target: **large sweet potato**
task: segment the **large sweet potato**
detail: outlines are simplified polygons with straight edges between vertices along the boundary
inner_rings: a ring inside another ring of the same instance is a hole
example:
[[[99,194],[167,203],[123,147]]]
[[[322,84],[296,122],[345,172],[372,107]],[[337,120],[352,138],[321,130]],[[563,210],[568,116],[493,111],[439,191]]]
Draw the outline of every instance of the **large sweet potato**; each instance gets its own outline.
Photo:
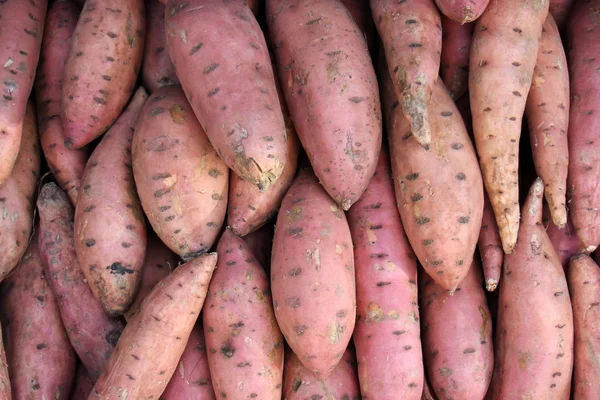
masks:
[[[394,399],[419,400],[423,389],[423,367],[417,294],[417,271],[416,258],[405,235],[396,206],[393,182],[387,152],[382,150],[375,174],[365,193],[348,212],[348,220],[354,244],[357,293],[357,321],[353,336],[357,354],[359,379],[363,398],[390,400]]]
[[[2,335],[0,335],[0,395],[2,399],[10,400],[12,398],[11,393],[10,379],[8,372],[8,366],[3,342]]]
[[[208,250],[218,237],[226,214],[229,171],[210,143],[179,86],[159,88],[151,97],[143,109],[136,127],[132,147],[133,170],[137,188],[143,208],[154,230],[164,243],[185,260],[189,260]]]
[[[441,17],[442,27],[442,46],[441,55],[440,76],[454,101],[460,98],[467,92],[468,86],[469,58],[471,43],[473,35],[474,24],[471,23],[462,25],[444,16]]]
[[[87,164],[82,181],[82,189],[76,207],[74,228],[75,232],[75,247],[79,263],[94,294],[109,315],[114,316],[122,314],[129,308],[139,287],[147,240],[144,215],[136,191],[131,162],[131,145],[135,123],[145,102],[148,97],[144,89],[140,87],[126,109],[95,149]]]
[[[109,318],[104,312],[101,305],[93,295],[77,260],[75,252],[73,225],[74,211],[65,193],[55,183],[48,183],[42,187],[37,203],[37,208],[40,219],[40,232],[38,237],[39,249],[47,277],[58,303],[62,320],[72,345],[89,374],[91,379],[95,381],[103,370],[124,326],[121,320]]]
[[[5,1],[0,2],[0,19],[2,23],[2,29],[0,33],[0,40],[3,44],[0,53],[0,59],[3,67],[0,71],[0,82],[2,82],[2,93],[0,119],[0,185],[4,184],[11,174],[21,148],[21,144],[28,100],[32,89],[40,52],[47,4],[47,0],[29,1],[15,0]]]
[[[545,399],[568,400],[570,393],[573,358],[573,316],[566,279],[559,259],[542,224],[543,181],[538,178],[532,186],[524,206],[517,243],[514,252],[505,256],[498,308],[498,318],[495,340],[495,365],[489,399]]]
[[[166,31],[168,48],[184,91],[194,111],[212,144],[228,166],[239,176],[253,183],[261,190],[265,190],[279,179],[285,166],[287,149],[285,124],[277,94],[272,67],[266,42],[262,31],[250,9],[240,1],[204,0],[169,0],[166,12]]]
[[[293,183],[285,197],[278,215],[274,238],[271,268],[271,281],[275,314],[279,325],[288,343],[304,365],[320,379],[326,379],[338,363],[351,338],[355,326],[356,306],[356,295],[352,238],[344,213],[327,194],[310,169],[303,169]]]
[[[216,265],[217,257],[215,253],[202,255],[179,267],[155,286],[143,302],[139,310],[127,325],[109,361],[105,370],[96,383],[89,399],[158,399],[166,387],[177,367],[179,361],[204,302],[210,280]]]
[[[142,58],[145,35],[145,13],[143,0],[87,0],[76,26],[70,51],[66,63],[61,103],[61,113],[65,137],[65,145],[69,148],[81,148],[108,130],[122,112],[135,88],[136,81]]]
[[[67,399],[70,393],[76,366],[76,357],[63,326],[57,302],[45,275],[37,244],[36,236],[29,246],[20,263],[11,275],[2,282],[0,307],[10,379],[12,394],[15,399]]]
[[[315,173],[327,192],[343,210],[347,210],[362,195],[374,173],[381,144],[381,117],[379,96],[376,78],[365,40],[348,10],[336,0],[272,0],[267,2],[267,20],[274,45],[282,87],[295,126],[302,144],[307,153]]]
[[[572,6],[575,2],[574,0],[549,0],[549,12],[554,18],[559,29],[562,31],[565,26],[567,22],[567,18]]]
[[[484,279],[487,291],[495,291],[499,283],[501,276],[504,254],[500,237],[492,206],[489,201],[487,194],[485,194],[484,201],[484,208],[481,229],[479,234],[478,245],[479,252],[481,259]]]
[[[489,4],[490,0],[434,0],[442,13],[448,18],[462,25],[473,21],[479,18]]]

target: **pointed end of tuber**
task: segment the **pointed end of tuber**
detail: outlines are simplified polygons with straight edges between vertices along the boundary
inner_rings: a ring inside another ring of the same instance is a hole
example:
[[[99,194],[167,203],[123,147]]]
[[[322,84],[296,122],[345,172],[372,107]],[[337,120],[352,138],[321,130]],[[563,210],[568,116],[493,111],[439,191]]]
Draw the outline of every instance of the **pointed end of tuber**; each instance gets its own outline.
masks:
[[[488,279],[486,283],[486,289],[488,292],[492,292],[495,291],[498,285],[498,281],[494,279]]]

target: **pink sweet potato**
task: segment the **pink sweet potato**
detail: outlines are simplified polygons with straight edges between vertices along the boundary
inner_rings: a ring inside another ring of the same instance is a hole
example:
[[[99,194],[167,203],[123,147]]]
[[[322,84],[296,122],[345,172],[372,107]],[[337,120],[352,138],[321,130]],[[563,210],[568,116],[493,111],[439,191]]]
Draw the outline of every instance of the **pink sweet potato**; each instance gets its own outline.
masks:
[[[7,400],[12,399],[11,392],[10,380],[8,372],[8,366],[3,342],[2,335],[0,335],[0,398]],[[0,329],[2,328],[0,325]]]
[[[357,354],[359,379],[363,398],[390,400],[394,399],[419,400],[423,389],[423,367],[417,293],[417,267],[416,258],[405,235],[396,206],[393,182],[387,152],[382,150],[375,174],[365,193],[353,206],[348,213],[348,220],[354,244],[357,293],[357,321],[353,336]]]
[[[462,25],[472,22],[480,17],[488,5],[491,0],[435,0],[436,4],[444,15],[448,18]]]
[[[89,374],[91,379],[95,381],[103,370],[124,326],[121,320],[109,318],[104,312],[100,304],[92,293],[79,264],[75,252],[73,224],[74,211],[65,193],[55,183],[48,183],[42,187],[37,203],[37,208],[40,219],[40,232],[38,238],[40,255],[44,264],[45,272],[58,303],[62,320],[72,345]]]
[[[177,367],[204,302],[208,288],[217,260],[217,255],[213,253],[202,255],[177,268],[154,287],[143,302],[139,310],[126,326],[105,370],[96,383],[89,399],[158,399],[165,389]]]
[[[143,109],[136,127],[132,147],[133,170],[137,188],[143,208],[154,230],[166,245],[185,260],[189,260],[208,250],[218,238],[226,214],[229,172],[226,165],[213,148],[193,112],[180,87],[172,86],[158,89],[151,97]]]
[[[0,61],[4,65],[0,72],[0,82],[2,82],[2,93],[0,119],[0,185],[4,184],[9,177],[17,159],[21,145],[28,101],[33,85],[41,47],[47,4],[47,0],[31,1],[14,0],[0,2],[0,18],[2,22],[2,29],[0,33],[0,39],[3,45],[0,51]]]
[[[0,310],[2,314],[2,321],[12,394],[15,399],[65,399],[69,396],[75,372],[76,358],[64,328],[56,299],[46,278],[35,236],[14,272],[2,282]]]
[[[61,95],[66,61],[71,44],[71,40],[79,14],[79,8],[70,0],[54,1],[47,13],[40,61],[35,81],[35,86],[40,139],[43,152],[51,172],[59,185],[68,195],[72,203],[76,204],[83,174],[88,156],[88,152],[84,149],[71,150],[65,147],[64,142],[63,124],[61,117]]]
[[[72,45],[66,63],[61,103],[61,113],[64,130],[66,147],[76,149],[83,147],[107,131],[117,119],[127,104],[134,89],[143,54],[145,34],[144,0],[87,0],[84,6],[73,35]]]
[[[203,312],[203,321],[210,372],[215,393],[221,398],[238,400],[255,398],[280,400],[282,387],[284,346],[283,337],[275,319],[269,285],[269,279],[243,240],[227,229],[220,240],[217,249],[219,258],[216,270],[209,286],[209,292]]]
[[[491,388],[488,396],[489,400],[508,399],[548,399],[569,400],[573,359],[573,316],[567,283],[559,258],[542,224],[543,181],[538,178],[534,183],[525,202],[515,251],[505,257],[498,309],[498,318],[495,340],[495,365]]]
[[[485,193],[483,215],[481,229],[479,234],[478,245],[479,252],[481,259],[484,279],[487,290],[491,292],[497,288],[501,277],[504,254],[500,237],[493,210],[488,197]]]
[[[29,101],[23,124],[22,136],[18,158],[10,176],[0,187],[0,209],[2,213],[0,220],[0,281],[6,277],[18,263],[26,249],[32,232],[34,216],[34,205],[37,182],[40,172],[40,163],[41,155],[39,147],[36,119],[33,104]]]
[[[453,100],[459,99],[467,92],[468,86],[469,58],[471,43],[473,35],[474,24],[471,23],[462,25],[444,16],[441,17],[442,27],[442,49],[441,54],[440,77],[446,86]]]
[[[267,3],[267,17],[271,39],[274,44],[280,78],[287,103],[300,140],[307,153],[315,173],[327,192],[343,210],[347,210],[362,195],[374,173],[381,144],[381,120],[380,103],[376,77],[364,38],[348,10],[338,0],[272,0]]]
[[[581,242],[575,233],[575,230],[571,222],[570,218],[567,218],[567,225],[563,229],[559,228],[551,221],[548,208],[546,204],[544,204],[543,217],[543,222],[550,240],[560,259],[561,263],[566,272],[571,257],[584,250],[584,248]]]
[[[374,20],[383,43],[394,90],[402,105],[401,109],[405,117],[410,124],[410,130],[419,144],[429,151],[433,139],[432,135],[430,103],[433,91],[433,87],[438,78],[440,67],[440,58],[442,47],[442,29],[439,11],[432,0],[410,0],[406,1],[382,0],[370,0]]]
[[[565,26],[567,22],[567,18],[572,7],[576,0],[549,0],[549,12],[554,18],[559,29],[562,31]]]
[[[257,230],[250,233],[244,237],[244,240],[247,244],[249,249],[256,258],[260,265],[262,265],[269,276],[270,274],[270,266],[271,260],[272,244],[274,233],[274,223],[269,223]]]
[[[377,41],[378,40],[376,28],[372,17],[370,7],[368,1],[362,0],[340,0],[343,5],[347,8],[350,13],[366,39],[369,49],[372,50],[376,49]]]
[[[285,196],[277,220],[274,238],[271,268],[271,280],[275,313],[280,328],[292,350],[296,353],[305,367],[320,379],[326,379],[340,360],[350,340],[355,325],[356,307],[356,292],[353,248],[350,230],[344,213],[328,195],[310,169],[302,169]]]
[[[166,33],[169,52],[186,96],[212,144],[228,166],[239,176],[254,184],[261,190],[265,190],[279,179],[287,160],[287,144],[285,124],[278,98],[272,67],[266,42],[260,26],[248,7],[239,1],[205,0],[169,0],[166,12]]]
[[[597,137],[600,130],[600,61],[600,21],[598,15],[600,0],[580,0],[574,5],[568,26],[569,62],[571,93],[571,105],[569,123],[569,163],[568,182],[570,215],[577,234],[588,252],[594,251],[600,243],[600,185],[600,142]]]
[[[75,232],[75,247],[79,263],[94,294],[109,315],[114,316],[122,314],[129,308],[139,287],[147,240],[145,222],[141,205],[137,194],[132,171],[131,146],[135,123],[145,102],[148,97],[144,89],[140,87],[126,109],[95,149],[88,162],[82,180],[82,189],[76,207],[74,228]]]
[[[94,381],[90,377],[87,371],[81,362],[77,367],[73,384],[73,387],[69,398],[73,400],[83,400],[88,398],[91,392],[94,385]]]

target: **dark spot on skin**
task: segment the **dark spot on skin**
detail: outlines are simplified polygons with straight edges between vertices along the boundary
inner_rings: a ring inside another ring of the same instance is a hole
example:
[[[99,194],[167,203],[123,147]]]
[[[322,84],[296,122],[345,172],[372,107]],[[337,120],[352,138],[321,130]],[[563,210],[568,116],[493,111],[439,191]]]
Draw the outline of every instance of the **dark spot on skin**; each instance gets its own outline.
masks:
[[[422,44],[418,43],[413,43],[415,42],[411,43],[410,43],[408,47],[411,48],[418,48],[422,47]]]
[[[353,97],[349,98],[349,102],[350,101],[354,103],[358,103],[357,104],[362,102],[367,99],[364,97]]]
[[[518,97],[522,97],[521,93],[518,91],[513,91],[512,94]]]
[[[130,374],[124,374],[131,380],[135,380],[135,378]]]
[[[117,37],[117,35],[116,34],[112,32],[108,32],[107,35],[109,38],[113,38],[113,39]]]
[[[517,67],[521,66],[521,63],[520,62],[516,62],[516,61],[512,63],[512,65]]]
[[[322,19],[320,18],[316,18],[318,19],[314,19],[307,22],[306,25],[312,25],[319,22]]]
[[[400,336],[406,333],[406,331],[402,330],[397,330],[392,332],[394,334],[392,335]]]
[[[137,355],[133,354],[131,354],[132,358],[136,360],[140,360],[140,359]]]
[[[308,328],[306,325],[295,326],[294,330],[298,336],[302,336]]]
[[[208,97],[211,97],[215,95],[219,92],[220,88],[218,87],[212,90],[208,93]]]
[[[134,230],[136,229],[134,225],[128,224],[127,226],[126,224],[126,229],[129,230]]]
[[[127,242],[122,242],[121,245],[123,248],[128,248],[132,246],[132,244]]]
[[[106,100],[103,99],[98,97],[94,97],[93,100],[97,103],[101,105],[106,105]]]
[[[121,331],[119,330],[113,330],[106,335],[105,339],[107,343],[114,347],[116,346],[121,335]]]
[[[451,145],[452,149],[457,150],[463,149],[464,147],[465,146],[461,143],[454,143]]]
[[[474,353],[477,351],[473,348],[468,348],[463,351],[463,354],[469,354]]]
[[[36,347],[39,351],[40,350],[48,348],[48,345],[44,343],[39,343],[41,344],[37,344]]]
[[[462,216],[458,218],[458,222],[461,224],[466,224],[470,221],[470,217],[466,216]]]
[[[388,254],[384,253],[374,253],[370,255],[371,260],[372,259],[379,259],[384,258],[388,256]]]
[[[223,344],[220,349],[220,353],[225,357],[228,358],[232,358],[235,353],[235,349],[228,343],[224,344]]]
[[[560,292],[555,292],[554,295],[556,297],[558,297],[564,294],[561,290]]]
[[[455,175],[456,179],[460,181],[464,181],[466,179],[466,175],[465,174],[461,172],[462,173],[459,173]]]
[[[414,202],[417,202],[423,198],[423,196],[418,193],[416,193],[411,196],[411,200]]]
[[[424,225],[430,222],[430,218],[422,216],[418,216],[420,217],[416,217],[416,221],[417,225]]]
[[[522,30],[521,29],[517,27],[518,28],[513,28],[513,32],[520,34],[522,33]]]
[[[293,277],[301,275],[302,269],[298,267],[299,268],[294,268],[289,271],[288,274],[288,275]]]
[[[426,239],[422,241],[422,243],[425,247],[426,246],[430,245],[434,243],[434,240],[432,239]]]
[[[449,111],[443,111],[442,113],[441,111],[441,116],[445,117],[449,117],[453,115],[453,113]]]
[[[85,211],[86,213],[91,211],[95,209],[97,207],[93,205],[92,205],[87,207],[84,209],[84,213]]]
[[[160,189],[154,192],[154,196],[155,198],[159,198],[168,193],[172,190],[169,189]]]
[[[202,48],[203,44],[204,43],[200,42],[193,47],[192,48],[189,53],[190,56],[194,54],[200,50]]]
[[[290,297],[285,300],[286,305],[293,309],[296,309],[300,307],[301,305],[301,301],[299,297],[297,297],[293,296],[295,297]]]
[[[111,274],[120,274],[118,275],[133,274],[135,270],[126,267],[124,266],[119,262],[114,262],[114,263],[107,267],[106,268],[108,271],[109,269]]]
[[[408,19],[407,21],[406,19],[406,24],[414,24],[418,23],[418,21],[414,19]]]
[[[418,179],[419,175],[418,173],[412,173],[408,175],[407,174],[406,179],[409,181],[413,181],[417,179]]]
[[[87,239],[85,243],[86,247],[91,247],[95,245],[96,243],[97,242],[93,239]]]
[[[298,227],[299,228],[290,228],[286,230],[286,235],[296,237],[300,236],[300,235],[302,232],[302,228]]]
[[[379,282],[375,285],[378,287],[381,287],[391,285],[391,282]]]

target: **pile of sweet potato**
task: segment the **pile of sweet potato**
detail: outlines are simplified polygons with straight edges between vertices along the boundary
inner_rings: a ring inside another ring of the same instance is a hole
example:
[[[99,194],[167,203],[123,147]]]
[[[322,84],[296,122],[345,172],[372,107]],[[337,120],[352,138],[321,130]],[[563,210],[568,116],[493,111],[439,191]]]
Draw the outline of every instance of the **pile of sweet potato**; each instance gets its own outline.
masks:
[[[475,400],[600,400],[600,276],[600,170],[600,0],[0,0],[2,85],[0,128],[0,399],[96,399]]]

